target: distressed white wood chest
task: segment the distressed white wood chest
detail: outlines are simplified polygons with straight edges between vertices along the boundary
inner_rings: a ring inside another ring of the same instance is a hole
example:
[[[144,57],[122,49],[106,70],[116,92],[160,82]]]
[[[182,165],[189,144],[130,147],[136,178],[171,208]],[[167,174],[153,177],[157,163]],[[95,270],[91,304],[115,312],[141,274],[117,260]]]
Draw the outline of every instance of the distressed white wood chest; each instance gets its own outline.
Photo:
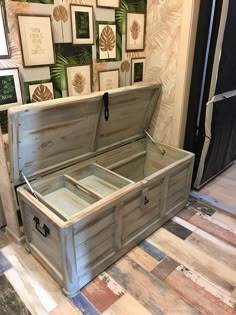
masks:
[[[185,206],[189,195],[194,155],[185,151],[162,144],[155,143],[147,131],[160,94],[160,86],[153,84],[142,85],[109,91],[109,95],[102,93],[95,93],[89,96],[63,99],[37,104],[23,105],[9,110],[9,139],[11,162],[11,177],[15,186],[19,185],[17,192],[24,225],[28,249],[41,263],[61,286],[66,294],[71,297],[77,294],[79,289],[172,217]]]

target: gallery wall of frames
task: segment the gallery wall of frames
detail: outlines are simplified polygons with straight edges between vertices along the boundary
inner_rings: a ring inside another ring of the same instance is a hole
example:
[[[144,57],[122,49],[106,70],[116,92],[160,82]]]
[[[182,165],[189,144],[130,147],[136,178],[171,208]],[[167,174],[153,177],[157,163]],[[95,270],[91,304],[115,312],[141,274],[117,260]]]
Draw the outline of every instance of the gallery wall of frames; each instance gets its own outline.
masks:
[[[0,36],[1,40],[0,55],[0,122],[3,133],[7,133],[7,109],[12,106],[27,103],[31,103],[69,96],[83,95],[98,91],[104,91],[115,88],[139,83],[144,80],[146,56],[145,48],[146,30],[146,20],[147,0],[82,0],[70,3],[56,0],[42,0],[12,1],[0,1]]]

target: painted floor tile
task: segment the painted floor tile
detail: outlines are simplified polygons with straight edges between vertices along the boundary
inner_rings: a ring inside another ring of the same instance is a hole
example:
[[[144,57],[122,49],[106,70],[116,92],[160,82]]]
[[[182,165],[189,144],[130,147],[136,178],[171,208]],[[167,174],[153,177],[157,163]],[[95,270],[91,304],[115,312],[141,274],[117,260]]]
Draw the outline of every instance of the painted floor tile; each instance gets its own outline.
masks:
[[[119,299],[119,296],[113,293],[113,291],[108,288],[104,282],[97,277],[82,289],[81,292],[93,305],[98,311],[102,313],[103,312]]]
[[[218,298],[208,292],[185,276],[181,273],[176,270],[165,279],[165,283],[174,290],[181,296],[185,299],[185,301],[189,303],[204,314],[209,315],[213,315],[220,314],[225,315],[232,314],[233,310],[231,307],[224,303]]]
[[[78,308],[83,315],[98,315],[100,314],[90,302],[80,293],[75,297],[71,299],[71,301],[74,306]]]
[[[151,244],[146,240],[145,240],[141,242],[138,246],[142,248],[144,250],[151,256],[158,260],[159,261],[160,261],[164,258],[165,258],[166,255],[156,247]]]
[[[184,240],[193,232],[175,222],[171,220],[172,221],[168,221],[165,225],[164,223],[163,228],[172,233],[180,238]]]
[[[179,266],[179,263],[174,260],[170,257],[168,257],[168,256],[164,258],[157,267],[154,268],[151,273],[161,280],[163,281],[165,278]]]
[[[8,260],[3,254],[0,250],[0,273],[2,273],[11,268],[12,266]]]
[[[188,207],[186,208],[180,212],[177,216],[185,220],[189,220],[192,216],[196,214],[197,212],[194,208],[190,207]]]

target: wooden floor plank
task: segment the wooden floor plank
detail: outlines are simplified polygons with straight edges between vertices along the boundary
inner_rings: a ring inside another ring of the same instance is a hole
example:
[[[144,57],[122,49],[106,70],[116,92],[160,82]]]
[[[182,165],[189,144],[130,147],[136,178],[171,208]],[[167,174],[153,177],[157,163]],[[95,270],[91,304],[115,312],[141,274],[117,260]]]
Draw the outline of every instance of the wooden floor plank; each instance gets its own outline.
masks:
[[[222,242],[218,242],[218,244],[216,244],[197,234],[193,233],[188,237],[187,241],[205,253],[227,265],[233,269],[236,270],[236,250],[231,247],[227,246]]]
[[[211,222],[200,216],[196,215],[195,215],[189,219],[189,222],[205,231],[210,234],[231,245],[235,247],[236,247],[236,234],[232,233],[232,232],[225,229]]]
[[[181,265],[176,268],[176,270],[180,272],[185,276],[205,290],[210,293],[216,297],[225,304],[231,307],[232,308],[234,308],[236,302],[231,295],[227,292],[226,292],[212,283],[207,279],[195,271],[192,270],[182,265]]]
[[[164,258],[159,265],[152,270],[152,274],[156,276],[158,278],[163,281],[165,278],[179,266],[179,263],[174,260],[170,257],[169,258],[168,256]]]
[[[164,223],[163,228],[177,236],[182,239],[185,240],[192,232],[193,231],[189,230],[181,225],[171,220],[170,220],[165,224]]]
[[[127,293],[123,296],[117,301],[107,310],[102,314],[104,315],[151,315],[151,313],[134,298],[129,294]]]
[[[180,212],[179,212],[177,216],[183,219],[188,221],[191,217],[197,213],[197,210],[193,209],[192,207],[188,207],[186,208]]]
[[[99,312],[103,312],[119,299],[119,297],[110,290],[103,281],[97,277],[93,280],[83,288],[82,287],[81,292]]]
[[[80,315],[82,314],[79,310],[72,306],[70,302],[68,301],[64,301],[63,303],[58,306],[49,313],[51,315]]]
[[[127,256],[133,260],[138,264],[144,268],[145,270],[150,271],[154,269],[159,263],[159,261],[155,259],[146,252],[141,248],[139,247],[135,247],[134,249],[127,254]]]
[[[199,314],[199,312],[190,306],[181,299],[175,292],[171,290],[161,281],[154,276],[149,273],[129,258],[125,257],[117,263],[110,268],[106,271],[118,282],[124,287],[125,287],[129,294],[136,298],[147,310],[153,314],[186,314]]]
[[[180,239],[161,227],[158,231],[148,238],[148,241],[157,246],[162,250],[166,249],[165,250],[166,253],[175,260],[180,262],[184,265],[198,272],[220,287],[224,288],[224,289],[230,293],[234,290],[234,287],[236,283],[236,271],[223,264],[189,244],[189,243]]]
[[[218,211],[216,211],[213,216],[216,219],[228,225],[228,226],[233,228],[236,229],[236,217],[232,215],[230,215],[224,212]]]
[[[13,268],[10,269],[5,273],[11,283],[17,292],[21,297],[23,301],[30,301],[30,305],[34,308],[35,306],[35,311],[40,311],[36,314],[44,314],[43,311],[49,312],[60,304],[65,301],[66,297],[62,294],[61,289],[58,284],[54,281],[44,268],[34,259],[34,257],[26,252],[23,247],[19,247],[13,243],[12,244],[2,249],[4,256],[8,259],[11,264]]]
[[[164,280],[166,284],[173,289],[189,303],[200,311],[204,314],[209,315],[213,315],[217,314],[228,315],[233,313],[233,309],[211,294],[183,275],[179,271],[175,270]]]

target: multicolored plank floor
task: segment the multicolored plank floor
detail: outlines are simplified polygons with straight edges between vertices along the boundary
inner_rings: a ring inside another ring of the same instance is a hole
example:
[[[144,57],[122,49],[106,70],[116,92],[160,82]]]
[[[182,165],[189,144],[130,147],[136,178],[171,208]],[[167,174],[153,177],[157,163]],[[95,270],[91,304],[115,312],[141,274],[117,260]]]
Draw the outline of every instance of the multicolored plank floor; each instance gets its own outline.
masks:
[[[67,299],[62,293],[58,286],[36,260],[30,255],[25,252],[23,247],[18,247],[13,243],[9,243],[4,234],[1,235],[0,268],[0,314],[27,314],[74,315],[78,314],[91,315],[103,314],[108,315],[195,315],[199,314],[214,315],[236,315],[236,218],[228,214],[212,208],[195,200],[191,200],[187,208],[182,211],[175,217],[113,265],[82,289],[79,295],[72,299]],[[6,287],[11,297],[10,301],[6,296]]]

